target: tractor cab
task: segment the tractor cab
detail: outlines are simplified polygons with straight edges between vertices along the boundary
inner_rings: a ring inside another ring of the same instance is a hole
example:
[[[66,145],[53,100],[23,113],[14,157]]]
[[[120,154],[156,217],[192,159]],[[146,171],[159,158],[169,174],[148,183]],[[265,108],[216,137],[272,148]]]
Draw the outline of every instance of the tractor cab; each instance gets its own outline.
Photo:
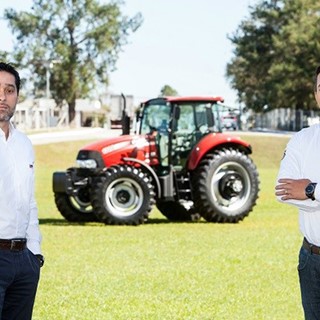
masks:
[[[224,101],[221,97],[213,98],[185,97],[184,98],[176,97],[166,97],[153,99],[143,103],[137,117],[138,120],[137,125],[139,134],[144,135],[150,134],[155,136],[156,142],[159,150],[159,161],[163,167],[172,165],[177,168],[184,166],[191,151],[196,144],[206,135],[213,132],[221,132],[221,128],[219,110],[224,107],[219,103]]]

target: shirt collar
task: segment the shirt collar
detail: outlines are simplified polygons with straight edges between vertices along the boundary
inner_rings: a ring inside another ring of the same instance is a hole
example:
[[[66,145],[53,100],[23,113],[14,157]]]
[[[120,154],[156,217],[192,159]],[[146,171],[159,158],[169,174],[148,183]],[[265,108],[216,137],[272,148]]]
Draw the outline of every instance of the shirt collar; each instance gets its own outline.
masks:
[[[9,133],[8,140],[11,140],[14,135],[16,130],[14,126],[10,121],[9,123]]]
[[[15,128],[11,122],[9,122],[9,133],[7,141],[8,140],[13,136],[13,135],[16,129]],[[3,130],[1,128],[0,130],[0,139],[3,139],[1,140],[6,141],[5,134]]]

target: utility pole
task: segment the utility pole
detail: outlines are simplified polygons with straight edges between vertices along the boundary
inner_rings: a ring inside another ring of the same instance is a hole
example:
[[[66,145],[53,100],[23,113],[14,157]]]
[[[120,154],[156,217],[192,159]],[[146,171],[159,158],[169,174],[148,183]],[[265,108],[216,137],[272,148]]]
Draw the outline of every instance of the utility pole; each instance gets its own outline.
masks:
[[[51,98],[50,85],[50,69],[52,69],[54,64],[57,63],[61,63],[61,60],[43,60],[43,65],[45,66],[46,70],[46,98],[49,99]]]

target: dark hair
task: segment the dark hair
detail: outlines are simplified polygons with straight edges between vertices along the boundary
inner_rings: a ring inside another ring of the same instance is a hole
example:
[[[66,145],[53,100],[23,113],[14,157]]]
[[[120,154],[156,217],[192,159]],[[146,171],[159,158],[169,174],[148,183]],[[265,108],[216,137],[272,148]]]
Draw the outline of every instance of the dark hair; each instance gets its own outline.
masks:
[[[3,62],[0,62],[0,71],[4,71],[7,72],[11,74],[15,77],[15,84],[17,89],[17,93],[19,94],[21,82],[20,77],[18,72],[11,64]]]
[[[318,66],[315,73],[314,86],[314,92],[317,92],[317,80],[318,76],[320,73],[320,66]]]

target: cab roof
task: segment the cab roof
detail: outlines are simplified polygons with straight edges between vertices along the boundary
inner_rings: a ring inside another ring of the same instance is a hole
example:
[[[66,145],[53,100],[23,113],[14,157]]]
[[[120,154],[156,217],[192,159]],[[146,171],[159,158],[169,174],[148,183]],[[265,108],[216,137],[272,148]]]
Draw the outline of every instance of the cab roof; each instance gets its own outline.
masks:
[[[223,103],[224,101],[225,100],[221,97],[199,96],[185,96],[181,97],[177,96],[167,96],[165,97],[160,97],[148,100],[148,101],[144,102],[147,103],[154,100],[164,100],[170,102],[199,102],[208,103],[219,102]]]

